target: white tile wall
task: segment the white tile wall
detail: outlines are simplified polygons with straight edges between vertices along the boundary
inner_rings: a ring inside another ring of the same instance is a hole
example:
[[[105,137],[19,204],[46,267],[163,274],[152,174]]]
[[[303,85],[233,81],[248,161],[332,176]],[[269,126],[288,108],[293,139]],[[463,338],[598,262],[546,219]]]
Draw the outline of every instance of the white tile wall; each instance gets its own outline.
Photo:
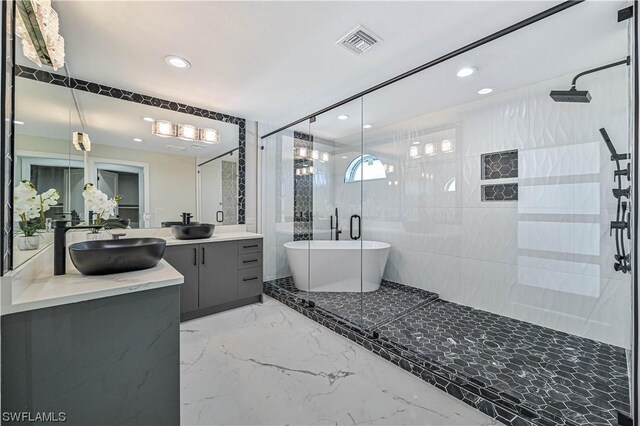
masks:
[[[484,97],[478,101],[420,118],[411,118],[410,124],[395,123],[387,143],[368,146],[365,132],[365,151],[378,155],[397,170],[385,180],[351,184],[343,183],[345,168],[360,152],[343,149],[318,171],[326,175],[314,201],[314,234],[326,239],[329,215],[339,207],[344,239],[349,237],[348,220],[353,213],[362,215],[364,239],[389,242],[392,246],[384,278],[437,292],[444,299],[628,348],[631,322],[630,277],[613,271],[614,240],[608,235],[608,222],[614,218],[615,201],[611,195],[613,166],[597,129],[605,126],[620,153],[628,151],[628,94],[626,70],[622,67],[583,80],[593,97],[591,104],[564,104],[552,102],[548,91],[566,87],[571,75],[509,92]],[[481,202],[481,185],[495,183],[481,180],[481,153],[519,149],[519,177],[500,183],[519,182],[519,202]],[[271,244],[276,252],[265,264],[266,278],[287,274],[285,254],[276,246],[284,242],[267,236],[277,228],[280,236],[289,232],[283,211],[277,217],[265,219],[265,244]],[[269,161],[264,165],[271,180],[264,185],[263,203],[270,204],[275,184],[291,190],[282,197],[292,197],[292,186],[276,181],[287,180],[288,167],[269,171]],[[454,152],[425,157],[424,143],[439,143],[444,137],[454,141]],[[420,159],[409,159],[408,150],[414,140],[420,140]],[[455,191],[443,190],[455,179]],[[269,231],[269,219],[276,222]]]

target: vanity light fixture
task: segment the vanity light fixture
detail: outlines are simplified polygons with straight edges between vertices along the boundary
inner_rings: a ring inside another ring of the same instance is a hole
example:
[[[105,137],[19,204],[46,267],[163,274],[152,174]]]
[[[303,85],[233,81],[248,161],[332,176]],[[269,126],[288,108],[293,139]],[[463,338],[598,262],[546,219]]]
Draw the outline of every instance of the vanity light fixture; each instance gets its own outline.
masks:
[[[349,115],[343,114],[337,116],[338,120],[347,120],[349,117]]]
[[[441,141],[441,151],[444,152],[451,152],[453,149],[453,145],[451,141],[447,139]]]
[[[176,126],[169,121],[161,120],[154,120],[152,128],[152,134],[162,137],[176,137]]]
[[[427,143],[429,144],[425,144],[425,146],[424,151],[425,155],[435,155],[436,153],[435,145],[432,143]]]
[[[199,140],[205,143],[210,144],[216,144],[220,143],[220,133],[216,129],[208,128],[200,128],[199,131]]]
[[[73,137],[72,141],[75,148],[79,151],[91,151],[91,144],[90,139],[88,134],[81,132],[73,132]]]
[[[463,67],[458,70],[457,74],[457,77],[464,78],[470,76],[476,72],[478,68],[472,67]]]
[[[16,33],[22,40],[23,52],[26,57],[40,66],[45,65],[52,66],[55,71],[64,66],[65,51],[64,39],[59,34],[59,22],[58,15],[51,5],[51,0],[32,0],[15,2],[17,11],[16,16]]]
[[[143,142],[143,139],[139,138],[133,138],[133,141],[136,142]]]
[[[411,146],[409,152],[410,157],[416,158],[417,156],[418,158],[418,148],[415,146]]]
[[[192,125],[184,124],[177,124],[177,137],[182,140],[190,141],[194,141],[198,140],[198,128]]]
[[[183,69],[189,69],[191,66],[190,62],[183,58],[178,56],[172,55],[170,55],[165,58],[166,62],[170,65],[176,68]]]
[[[487,94],[492,93],[493,89],[491,88],[481,88],[477,93],[481,95],[483,95]]]

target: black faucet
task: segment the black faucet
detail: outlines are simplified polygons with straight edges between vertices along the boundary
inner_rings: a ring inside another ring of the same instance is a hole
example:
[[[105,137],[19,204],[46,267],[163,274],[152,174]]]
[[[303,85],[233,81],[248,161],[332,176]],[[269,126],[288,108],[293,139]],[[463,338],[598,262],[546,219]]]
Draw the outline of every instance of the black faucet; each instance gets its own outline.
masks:
[[[65,220],[56,220],[54,228],[54,275],[64,275],[66,272],[66,233],[68,230],[79,229],[98,229],[102,228],[102,225],[90,225],[68,226],[69,221]]]
[[[338,209],[336,206],[335,210],[335,228],[333,222],[333,218],[334,216],[331,216],[331,220],[330,227],[333,232],[334,230],[335,240],[337,241],[339,240],[339,236],[342,232],[342,231],[339,227],[339,220]],[[334,236],[332,234],[332,241]]]
[[[182,214],[182,224],[185,225],[189,225],[193,216],[191,213],[185,212],[183,213]]]

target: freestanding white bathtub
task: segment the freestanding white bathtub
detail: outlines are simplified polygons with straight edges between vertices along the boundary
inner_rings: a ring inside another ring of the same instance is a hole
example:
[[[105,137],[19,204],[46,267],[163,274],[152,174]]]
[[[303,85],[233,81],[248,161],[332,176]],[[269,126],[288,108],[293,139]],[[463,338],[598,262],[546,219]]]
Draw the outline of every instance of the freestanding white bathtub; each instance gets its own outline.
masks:
[[[346,241],[298,241],[285,243],[284,246],[295,285],[299,289],[305,291],[345,292],[375,291],[379,288],[390,250],[390,244],[382,242],[344,240]]]

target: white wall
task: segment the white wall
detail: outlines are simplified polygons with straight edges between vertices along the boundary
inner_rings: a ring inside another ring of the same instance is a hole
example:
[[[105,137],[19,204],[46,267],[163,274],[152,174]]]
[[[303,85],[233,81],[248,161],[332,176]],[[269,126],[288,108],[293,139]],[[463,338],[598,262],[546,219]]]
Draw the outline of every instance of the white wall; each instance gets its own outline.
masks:
[[[608,230],[609,222],[615,218],[615,201],[612,196],[613,166],[597,129],[605,126],[619,152],[628,152],[628,92],[626,67],[620,67],[582,78],[581,86],[589,89],[594,100],[589,104],[556,104],[549,98],[549,90],[565,88],[571,75],[504,93],[483,97],[479,101],[394,124],[384,129],[374,128],[364,133],[365,152],[376,154],[397,169],[384,180],[344,185],[344,173],[350,161],[359,155],[359,151],[334,150],[330,163],[315,163],[314,210],[314,238],[328,239],[328,218],[335,207],[339,207],[344,239],[348,238],[350,215],[362,215],[364,239],[389,242],[392,247],[384,278],[439,293],[444,299],[620,346],[629,347],[631,319],[630,276],[613,271],[615,243]],[[292,230],[283,209],[275,211],[275,187],[280,186],[282,202],[293,198],[290,137],[280,135],[269,138],[265,144],[263,195],[265,247],[265,280],[288,274],[282,243],[291,238]],[[518,202],[481,202],[480,186],[497,182],[481,181],[481,154],[511,149],[519,150],[519,178],[499,181],[519,183]],[[419,140],[421,150],[427,142],[440,142],[443,129],[455,128],[455,149],[450,153],[411,159],[408,154],[411,142]],[[445,184],[455,178],[454,192],[444,191]],[[313,148],[332,150],[331,143]],[[336,140],[334,145],[349,144],[350,140]],[[274,151],[277,144],[282,145],[282,153]]]
[[[548,91],[565,87],[570,75],[394,125],[390,142],[377,146],[365,131],[365,151],[378,154],[397,167],[387,180],[364,182],[362,213],[359,204],[360,184],[343,184],[342,178],[348,164],[358,153],[351,153],[347,159],[335,158],[335,198],[344,222],[353,212],[362,214],[365,239],[389,242],[392,247],[385,274],[386,279],[437,292],[444,299],[620,346],[629,347],[631,322],[630,276],[613,271],[614,240],[609,234],[609,221],[615,220],[615,200],[610,193],[613,183],[613,164],[598,132],[599,127],[606,128],[619,152],[628,152],[628,95],[626,69],[622,67],[580,81],[593,97],[591,104],[563,104],[551,102]],[[519,183],[519,202],[481,202],[480,185],[495,183],[481,180],[481,153],[519,149],[519,178],[499,181]],[[408,151],[412,141],[438,142],[443,138],[436,133],[415,138],[421,129],[436,129],[441,126],[457,128],[454,152],[416,159],[409,158]],[[443,186],[453,178],[456,182],[456,192],[446,192]]]

